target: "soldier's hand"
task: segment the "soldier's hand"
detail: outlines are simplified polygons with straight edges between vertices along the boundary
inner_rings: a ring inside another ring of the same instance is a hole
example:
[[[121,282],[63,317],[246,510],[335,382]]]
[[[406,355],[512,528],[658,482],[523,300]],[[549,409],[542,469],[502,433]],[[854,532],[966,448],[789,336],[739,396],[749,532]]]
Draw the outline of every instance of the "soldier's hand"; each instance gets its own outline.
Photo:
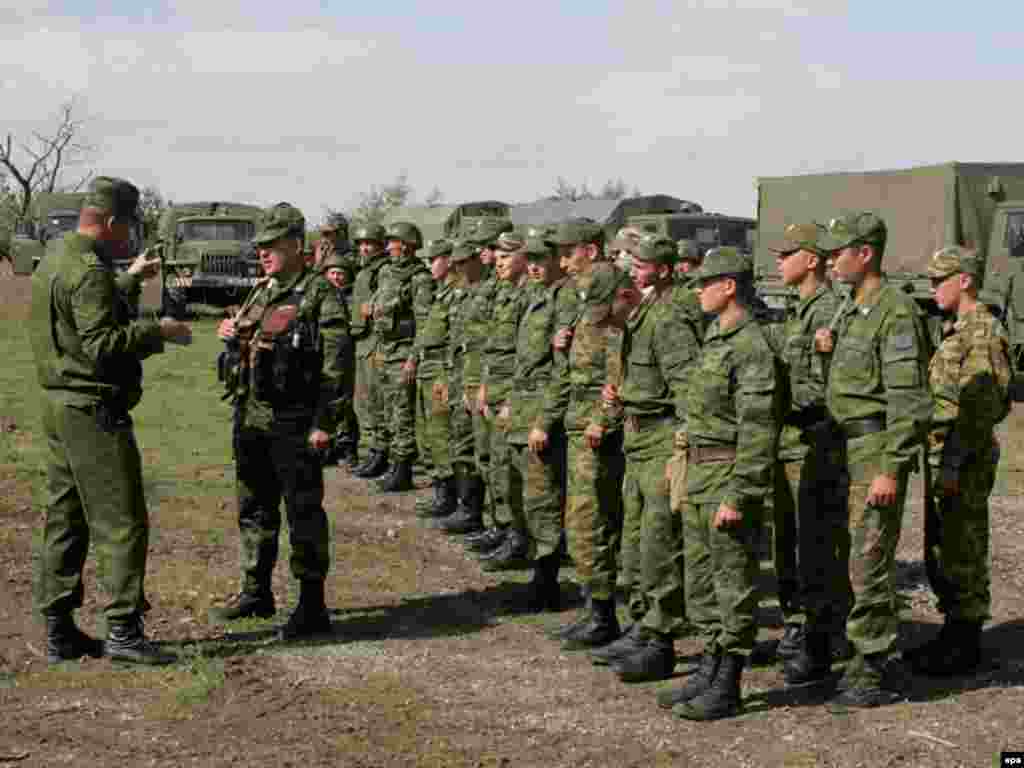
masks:
[[[555,350],[564,351],[569,347],[573,333],[573,330],[570,326],[557,331],[553,338],[552,344]]]
[[[875,476],[871,484],[866,500],[866,504],[877,507],[888,507],[895,504],[897,491],[897,477],[886,474],[880,474]]]
[[[373,309],[372,304],[366,303],[361,303],[359,309],[360,316],[365,320],[367,320],[371,318],[373,314]]]
[[[128,273],[146,279],[155,276],[159,270],[161,261],[160,254],[161,246],[158,245],[145,250],[137,256],[127,270]]]
[[[477,412],[486,416],[489,416],[489,410],[487,404],[487,392],[486,385],[482,385],[477,389],[476,402],[476,406]]]
[[[192,337],[190,326],[184,322],[165,317],[160,319],[159,324],[160,332],[163,339],[167,342],[182,345],[187,345],[191,343]]]
[[[827,354],[832,352],[834,348],[834,334],[829,328],[819,328],[815,333],[815,348],[817,352]]]
[[[414,381],[416,373],[417,363],[414,358],[409,358],[402,364],[401,371],[402,371],[401,378],[404,383],[408,384]]]
[[[741,513],[736,509],[726,503],[722,502],[716,512],[713,522],[714,527],[719,530],[736,526],[742,523],[743,518]]]
[[[593,450],[598,450],[603,439],[604,431],[605,431],[603,426],[591,423],[585,428],[584,436],[589,446]]]
[[[230,318],[226,318],[218,325],[217,332],[218,338],[224,341],[228,341],[234,338],[237,334],[237,328],[234,320]]]
[[[326,450],[329,447],[330,437],[326,431],[315,429],[310,432],[308,443],[313,450],[319,452]]]
[[[549,438],[548,433],[534,426],[531,430],[528,436],[528,445],[530,450],[535,454],[539,454],[546,450],[549,443]]]
[[[462,403],[464,408],[467,413],[473,413],[473,408],[468,393],[463,392],[462,399]]]
[[[504,423],[510,420],[510,405],[506,403],[502,405],[498,412],[497,416],[497,420]]]
[[[615,406],[619,405],[621,401],[619,397],[618,386],[609,383],[604,385],[601,392],[602,400],[607,404],[611,406]]]
[[[938,488],[942,495],[948,497],[954,497],[960,494],[959,472],[955,467],[943,466],[940,470],[938,477]]]

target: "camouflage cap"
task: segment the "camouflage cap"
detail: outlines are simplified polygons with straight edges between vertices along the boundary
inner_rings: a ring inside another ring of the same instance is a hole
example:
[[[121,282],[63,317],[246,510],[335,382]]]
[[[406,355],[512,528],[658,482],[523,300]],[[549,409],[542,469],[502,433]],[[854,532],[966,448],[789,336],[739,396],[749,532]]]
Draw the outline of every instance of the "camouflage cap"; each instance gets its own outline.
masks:
[[[139,189],[127,180],[115,177],[105,176],[100,176],[93,179],[90,184],[82,207],[94,208],[121,217],[128,217],[136,220],[140,218],[138,206],[140,197]]]
[[[588,274],[585,287],[580,290],[580,297],[587,307],[612,303],[618,290],[632,285],[632,282],[627,274],[610,263],[598,263]]]
[[[362,241],[379,242],[384,242],[386,235],[386,231],[383,225],[377,224],[359,226],[354,230],[352,239],[356,244]]]
[[[873,212],[865,211],[844,214],[832,219],[827,226],[828,237],[822,238],[821,243],[826,251],[838,250],[856,244],[865,243],[884,247],[887,237],[887,229],[884,220]]]
[[[284,237],[305,237],[305,220],[301,211],[287,202],[281,202],[264,210],[257,234],[253,237],[253,242],[258,245],[265,245]]]
[[[592,244],[602,245],[604,237],[604,231],[600,224],[589,218],[574,218],[559,222],[551,234],[546,237],[547,241],[557,246],[565,245]]]
[[[506,252],[515,252],[523,250],[526,245],[526,238],[522,233],[512,230],[500,234],[496,242],[496,249]]]
[[[348,219],[342,214],[336,213],[331,215],[319,226],[320,232],[335,232],[339,231],[344,232],[348,232]]]
[[[451,254],[449,258],[451,263],[456,264],[466,262],[473,258],[478,257],[479,253],[478,249],[470,242],[463,240],[452,241],[452,247]]]
[[[676,242],[678,260],[683,261],[690,261],[698,264],[702,263],[703,259],[700,249],[696,241],[689,239],[681,239]]]
[[[432,261],[436,258],[444,256],[451,256],[453,249],[453,245],[452,241],[444,238],[428,241],[426,245],[426,257],[428,261]]]
[[[773,243],[767,248],[772,252],[782,255],[788,255],[801,250],[807,250],[819,254],[826,254],[830,252],[830,239],[827,231],[822,225],[812,222],[804,224],[790,224],[785,228],[782,239]]]
[[[928,277],[936,279],[943,279],[958,273],[963,273],[979,277],[983,274],[983,266],[976,251],[960,246],[955,245],[944,247],[935,252],[930,259],[927,270]]]
[[[467,233],[464,239],[477,246],[487,246],[493,244],[501,234],[513,230],[513,224],[510,219],[493,217],[479,219],[471,231]]]
[[[695,276],[697,280],[707,280],[721,276],[733,276],[745,274],[753,275],[753,265],[750,257],[731,246],[723,246],[710,249],[706,254],[701,268],[697,271]]]
[[[633,227],[624,227],[619,229],[615,237],[609,245],[610,251],[631,251],[632,248],[639,245],[644,236],[639,230]]]
[[[657,264],[670,266],[674,265],[678,257],[677,244],[667,237],[656,235],[648,235],[640,240],[639,244],[631,250],[634,261],[652,262]]]
[[[554,253],[552,246],[542,237],[528,237],[525,240],[525,251],[527,259],[531,261],[543,261],[551,257]]]

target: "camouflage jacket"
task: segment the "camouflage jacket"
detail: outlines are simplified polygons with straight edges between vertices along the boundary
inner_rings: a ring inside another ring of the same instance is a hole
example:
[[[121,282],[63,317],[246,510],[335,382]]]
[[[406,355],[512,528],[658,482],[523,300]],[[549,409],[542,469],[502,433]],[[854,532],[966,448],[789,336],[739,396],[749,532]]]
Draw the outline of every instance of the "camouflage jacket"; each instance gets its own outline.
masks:
[[[165,349],[157,321],[129,321],[129,304],[136,302],[142,284],[138,279],[125,273],[116,277],[109,261],[98,253],[94,239],[75,233],[68,233],[59,247],[41,261],[32,278],[29,334],[39,384],[48,395],[70,405],[89,406],[103,402],[130,409],[138,403],[142,392],[142,369],[140,361]]]
[[[361,313],[361,304],[372,304],[373,298],[377,290],[380,270],[387,264],[387,256],[381,255],[362,267],[356,275],[353,285],[351,300],[351,332],[361,349],[372,348],[373,344],[365,342],[373,337],[373,317],[364,319]]]
[[[429,305],[416,304],[416,335],[411,355],[417,359],[417,377],[425,379],[436,377],[444,371],[449,355],[449,342],[450,308],[455,295],[455,289],[450,278],[437,288],[433,300]]]
[[[660,294],[652,293],[646,296],[627,321],[622,344],[623,380],[619,389],[625,417],[624,450],[632,455],[647,457],[672,454],[673,435],[676,430],[686,431],[687,406],[690,377],[700,353],[699,321],[677,301],[674,290],[670,289]],[[666,417],[649,427],[645,425],[659,416]]]
[[[452,285],[452,292],[449,303],[448,316],[448,353],[446,364],[449,379],[450,397],[454,402],[461,398],[464,379],[466,326],[473,295],[473,286],[466,286],[460,283]]]
[[[703,338],[713,318],[702,311],[699,298],[696,292],[696,280],[692,278],[676,278],[672,295],[672,299],[689,322],[693,323],[698,330],[699,340]]]
[[[826,387],[826,406],[838,424],[863,419],[876,419],[884,422],[885,430],[861,439],[857,446],[856,456],[873,457],[881,472],[894,475],[914,465],[917,447],[924,438],[932,412],[932,402],[927,387],[928,339],[914,300],[884,279],[879,290],[852,304],[840,319]],[[861,463],[853,455],[850,463]]]
[[[380,271],[378,278],[378,287],[373,299],[373,312],[374,330],[377,341],[377,353],[389,362],[405,361],[408,357],[416,335],[416,316],[428,311],[434,295],[435,285],[430,273],[416,257],[410,257],[400,262],[390,263]]]
[[[780,417],[779,391],[777,385],[777,363],[760,325],[748,314],[736,325],[723,331],[716,320],[709,327],[699,361],[690,378],[687,425],[690,453],[705,447],[735,448],[735,460],[689,463],[687,482],[689,500],[693,503],[706,504],[725,503],[739,511],[759,509],[770,489]]]
[[[482,349],[489,333],[493,305],[498,292],[499,284],[494,276],[478,282],[468,289],[469,294],[462,334],[464,354],[463,365],[463,384],[468,389],[478,387],[482,381]]]
[[[976,458],[986,457],[991,449],[993,428],[1007,416],[1009,409],[1008,393],[1011,377],[1011,367],[1007,336],[1000,323],[982,303],[975,310],[957,319],[952,333],[942,341],[929,366],[929,381],[935,406],[929,438],[930,456],[932,464],[958,468]]]
[[[511,393],[516,370],[516,353],[519,321],[530,297],[525,275],[518,284],[501,282],[492,303],[491,318],[486,337],[481,347],[481,383],[486,385],[488,405],[503,403]]]
[[[343,303],[338,300],[337,290],[321,276],[307,269],[280,282],[275,277],[262,280],[252,289],[236,318],[237,341],[228,346],[237,348],[241,369],[225,383],[236,405],[236,419],[241,426],[269,431],[284,424],[299,429],[319,429],[329,433],[334,431],[341,397],[342,355],[340,349],[349,338]]]

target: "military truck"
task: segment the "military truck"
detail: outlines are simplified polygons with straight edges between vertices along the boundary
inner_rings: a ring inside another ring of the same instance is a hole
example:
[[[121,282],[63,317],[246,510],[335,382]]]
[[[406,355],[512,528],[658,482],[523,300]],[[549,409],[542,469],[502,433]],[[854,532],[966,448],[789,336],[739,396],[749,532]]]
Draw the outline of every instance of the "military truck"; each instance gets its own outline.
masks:
[[[184,317],[190,311],[213,307],[222,308],[239,302],[263,273],[252,242],[262,210],[257,206],[233,202],[211,201],[171,205],[161,216],[158,227],[159,242],[163,244],[161,272],[162,281],[161,310],[163,314],[178,318]]]
[[[981,298],[1004,319],[1010,336],[1015,368],[1019,372],[1024,361],[1024,163],[953,163],[887,171],[824,174],[758,178],[758,225],[755,258],[762,293],[777,300],[781,295],[773,255],[768,249],[789,223],[815,221],[825,223],[839,211],[868,210],[878,213],[887,223],[888,239],[883,263],[890,280],[898,281],[928,314],[933,334],[940,324],[939,313],[932,300],[926,270],[929,257],[943,245],[957,244],[976,249],[987,266]]]
[[[388,211],[382,222],[385,227],[394,222],[403,221],[414,223],[420,229],[424,243],[441,238],[455,238],[461,233],[468,232],[481,218],[500,217],[508,217],[510,208],[508,204],[494,200],[470,202],[454,205],[421,205],[399,206]]]
[[[35,270],[49,243],[60,240],[65,233],[73,230],[77,227],[80,210],[86,196],[85,193],[38,193],[32,198],[29,216],[16,224],[11,242],[14,270],[18,274],[28,274]]]

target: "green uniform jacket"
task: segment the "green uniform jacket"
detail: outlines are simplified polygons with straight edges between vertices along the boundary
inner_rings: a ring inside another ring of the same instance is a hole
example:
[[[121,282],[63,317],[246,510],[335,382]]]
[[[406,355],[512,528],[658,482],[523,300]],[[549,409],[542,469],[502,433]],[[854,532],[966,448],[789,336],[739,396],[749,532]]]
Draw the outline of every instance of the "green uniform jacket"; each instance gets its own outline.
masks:
[[[490,324],[494,301],[497,295],[499,284],[496,277],[490,277],[475,284],[468,289],[469,295],[463,327],[463,382],[465,387],[476,387],[482,383],[482,351],[490,330]]]
[[[446,365],[449,376],[449,399],[454,407],[461,407],[462,388],[464,381],[465,339],[467,333],[466,325],[472,299],[472,286],[466,287],[460,283],[453,286],[448,313],[449,332],[448,337],[448,355]]]
[[[378,288],[373,300],[375,333],[377,338],[377,351],[388,362],[400,362],[408,358],[416,333],[416,315],[427,312],[433,300],[435,285],[430,273],[415,256],[408,256],[400,262],[392,262],[382,269],[378,277]]]
[[[39,384],[52,397],[67,405],[90,406],[102,402],[130,409],[138,403],[142,392],[142,371],[140,360],[163,351],[164,345],[158,323],[153,321],[128,321],[129,303],[139,295],[141,282],[127,273],[115,277],[111,264],[98,254],[95,239],[76,233],[68,233],[61,247],[53,250],[40,264],[32,278],[32,296],[29,332]]]
[[[271,431],[276,421],[283,419],[297,423],[305,419],[310,421],[311,428],[334,433],[339,407],[340,380],[343,372],[339,364],[339,349],[346,342],[349,330],[345,320],[344,305],[338,301],[337,290],[322,277],[307,269],[280,283],[274,278],[263,279],[253,288],[239,312],[237,324],[239,338],[244,345],[242,369],[233,391],[240,426]],[[297,307],[295,321],[283,332],[293,336],[295,324],[303,323],[302,345],[310,354],[295,357],[294,365],[302,368],[310,382],[308,391],[288,392],[286,397],[275,402],[257,396],[253,370],[257,355],[268,353],[269,320],[292,304]],[[306,370],[312,365],[319,370]]]
[[[937,465],[943,464],[952,469],[958,469],[968,462],[978,458],[987,459],[992,447],[992,433],[994,426],[1005,418],[1009,410],[1008,391],[1011,378],[1011,366],[1005,330],[984,305],[979,304],[977,309],[957,319],[953,333],[942,342],[929,367],[929,381],[935,405],[929,439],[931,460]]]
[[[351,316],[351,332],[359,347],[365,353],[373,351],[374,344],[366,342],[372,338],[374,330],[372,318],[363,319],[360,310],[362,304],[372,304],[373,298],[377,290],[380,270],[388,263],[385,255],[379,255],[360,269],[354,281],[351,302],[352,309]]]
[[[516,371],[516,353],[519,321],[530,297],[525,276],[517,285],[502,281],[492,302],[491,317],[487,334],[481,347],[481,380],[487,387],[488,405],[503,403],[511,395]]]
[[[713,447],[735,448],[735,460],[700,463],[689,462],[687,484],[689,502],[693,504],[713,504],[723,502],[740,511],[760,509],[770,488],[780,419],[775,358],[759,324],[749,314],[736,325],[722,332],[716,319],[709,327],[698,364],[691,376],[688,406],[687,431],[690,448]]]
[[[419,304],[415,305],[417,328],[412,354],[418,361],[417,376],[424,379],[435,378],[445,370],[449,352],[450,307],[455,297],[455,289],[449,278],[437,291],[432,302],[426,306]]]
[[[916,449],[924,437],[932,411],[932,401],[926,382],[929,341],[913,299],[884,279],[879,290],[850,306],[840,321],[828,379],[826,401],[830,413],[840,425],[848,421],[871,418],[885,421],[885,430],[871,439],[871,447],[878,457],[881,472],[894,476],[914,463]]]

